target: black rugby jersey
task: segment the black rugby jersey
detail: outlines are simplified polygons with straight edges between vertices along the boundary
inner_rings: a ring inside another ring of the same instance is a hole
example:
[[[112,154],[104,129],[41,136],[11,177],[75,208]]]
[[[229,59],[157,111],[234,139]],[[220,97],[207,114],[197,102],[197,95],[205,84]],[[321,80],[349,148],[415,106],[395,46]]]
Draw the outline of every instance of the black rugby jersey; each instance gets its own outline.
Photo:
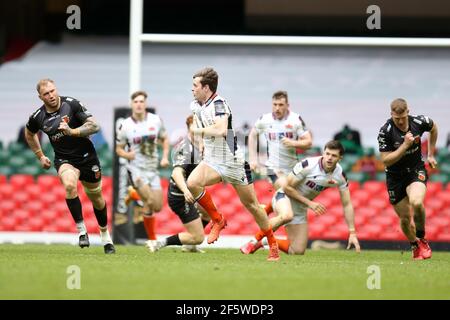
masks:
[[[385,169],[389,172],[395,172],[410,171],[420,166],[424,166],[424,162],[422,158],[421,145],[421,137],[423,133],[431,130],[434,124],[433,120],[426,116],[420,115],[408,115],[409,128],[409,132],[411,132],[415,138],[413,145],[408,149],[401,159]],[[380,130],[378,137],[379,149],[380,152],[392,152],[398,149],[400,145],[404,142],[404,137],[407,132],[402,131],[394,125],[392,118],[390,118]]]
[[[185,171],[185,179],[187,179],[191,173],[197,166],[201,159],[199,150],[194,146],[190,140],[186,137],[173,148],[172,153],[172,157],[173,167],[182,167]],[[182,194],[182,192],[177,186],[175,182],[171,176],[170,183],[171,192],[179,193]]]
[[[58,130],[59,125],[61,121],[66,121],[71,129],[76,128],[82,125],[88,118],[92,116],[90,112],[77,100],[73,98],[60,96],[61,101],[60,108],[56,111],[52,113],[48,113],[43,105],[31,115],[26,126],[32,133],[36,133],[40,130],[47,134],[55,152],[55,159],[71,160],[80,161],[88,157],[96,154],[93,144],[88,137],[80,137],[66,136],[62,131]]]

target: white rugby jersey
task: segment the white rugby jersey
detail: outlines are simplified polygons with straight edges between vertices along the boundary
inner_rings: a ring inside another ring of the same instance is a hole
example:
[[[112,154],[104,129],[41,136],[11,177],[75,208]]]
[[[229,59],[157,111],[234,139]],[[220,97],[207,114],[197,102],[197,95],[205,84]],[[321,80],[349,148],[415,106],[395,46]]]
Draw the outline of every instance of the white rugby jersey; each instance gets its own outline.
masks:
[[[221,115],[228,115],[228,128],[226,137],[211,136],[203,135],[204,149],[203,157],[206,162],[221,164],[232,162],[244,163],[243,151],[238,147],[237,140],[232,123],[232,113],[230,108],[224,99],[216,94],[215,94],[210,98],[201,106],[196,99],[190,105],[192,113],[198,118],[197,126],[201,128],[204,127],[208,127],[215,124],[214,117]]]
[[[164,126],[160,117],[151,113],[146,113],[146,118],[142,121],[137,121],[131,117],[126,118],[122,123],[117,136],[117,140],[119,144],[127,144],[131,150],[135,152],[135,159],[130,161],[129,165],[142,169],[153,170],[157,170],[159,161],[157,146],[158,139],[162,138],[166,132]]]
[[[255,122],[255,129],[258,134],[264,134],[267,141],[267,151],[268,157],[266,163],[267,167],[277,171],[280,170],[290,172],[299,160],[296,151],[296,147],[287,147],[282,144],[281,141],[284,137],[295,140],[304,135],[307,134],[308,130],[303,120],[298,113],[289,112],[283,119],[279,120],[271,113],[264,114]]]
[[[298,179],[302,181],[297,187],[297,189],[302,195],[310,200],[312,200],[320,194],[320,192],[330,187],[339,187],[340,190],[346,190],[348,187],[348,183],[341,166],[337,164],[333,172],[326,173],[322,165],[322,156],[318,156],[304,159],[296,164],[292,172]],[[301,203],[299,204],[305,207],[307,206]]]

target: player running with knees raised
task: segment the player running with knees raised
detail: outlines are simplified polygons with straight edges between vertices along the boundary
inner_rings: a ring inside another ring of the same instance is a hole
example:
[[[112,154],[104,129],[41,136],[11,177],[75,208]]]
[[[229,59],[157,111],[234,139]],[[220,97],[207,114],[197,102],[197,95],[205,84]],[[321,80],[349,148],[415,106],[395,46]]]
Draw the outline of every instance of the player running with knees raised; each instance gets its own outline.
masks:
[[[262,232],[268,239],[270,248],[268,260],[275,261],[279,259],[278,247],[276,242],[266,214],[258,202],[254,188],[250,168],[237,144],[237,139],[233,129],[231,109],[225,100],[217,94],[218,78],[217,72],[211,68],[205,68],[194,74],[192,91],[195,99],[191,104],[191,110],[193,111],[195,124],[194,133],[203,136],[204,151],[202,160],[189,176],[187,184],[190,191],[198,203],[206,210],[213,220],[213,224],[208,239],[208,244],[216,241],[220,232],[226,225],[226,220],[217,210],[210,196],[204,188],[222,181],[232,184],[242,203],[251,213]]]
[[[54,164],[60,179],[66,191],[66,202],[79,232],[79,246],[82,248],[90,245],[86,227],[83,219],[82,208],[77,189],[77,182],[80,180],[88,197],[92,203],[94,211],[100,230],[101,240],[106,254],[115,253],[115,249],[107,228],[107,206],[102,194],[101,173],[101,166],[94,147],[89,138],[91,134],[98,132],[100,128],[88,110],[76,99],[64,96],[59,96],[54,81],[50,79],[41,79],[36,86],[40,98],[44,104],[31,115],[25,129],[25,136],[28,144],[39,160],[43,168],[47,170],[51,167],[51,162],[43,153],[36,133],[40,130],[44,131],[48,136],[55,153],[55,159]]]
[[[423,115],[409,115],[409,109],[407,103],[404,99],[396,99],[391,104],[391,117],[380,130],[378,137],[380,156],[386,167],[386,180],[389,199],[400,219],[401,228],[411,245],[413,260],[429,259],[432,255],[431,249],[425,237],[425,214],[424,199],[426,192],[426,184],[428,176],[422,156],[421,145],[421,137],[424,132],[430,132],[428,151],[428,162],[433,169],[437,164],[434,154],[438,133],[437,125],[432,119]],[[412,207],[413,217],[411,217],[411,207]]]
[[[157,115],[147,112],[147,93],[144,91],[136,91],[131,96],[131,103],[132,115],[124,120],[122,123],[117,136],[116,151],[117,155],[128,160],[127,169],[132,184],[136,190],[144,205],[144,225],[148,239],[146,243],[147,248],[152,252],[157,240],[155,228],[155,218],[154,213],[159,212],[163,204],[163,197],[158,169],[158,165],[166,168],[169,164],[168,158],[169,152],[169,140],[161,118]],[[162,144],[163,152],[161,161],[159,161],[158,144]],[[127,145],[129,150],[124,150]]]
[[[278,229],[281,225],[285,225],[288,239],[277,239],[280,250],[289,254],[304,254],[307,246],[308,236],[307,211],[309,207],[317,215],[326,214],[326,208],[321,204],[312,200],[328,187],[338,187],[344,211],[345,220],[349,229],[348,250],[353,244],[357,252],[361,250],[356,234],[354,222],[354,212],[346,178],[341,167],[338,163],[342,158],[344,149],[340,142],[332,140],[324,146],[323,156],[307,158],[297,163],[287,178],[287,184],[282,188],[278,189],[273,198],[272,203],[276,216],[269,220],[274,230]],[[250,254],[263,247],[262,235],[259,231],[255,236],[255,240],[251,241],[241,248],[241,253]]]

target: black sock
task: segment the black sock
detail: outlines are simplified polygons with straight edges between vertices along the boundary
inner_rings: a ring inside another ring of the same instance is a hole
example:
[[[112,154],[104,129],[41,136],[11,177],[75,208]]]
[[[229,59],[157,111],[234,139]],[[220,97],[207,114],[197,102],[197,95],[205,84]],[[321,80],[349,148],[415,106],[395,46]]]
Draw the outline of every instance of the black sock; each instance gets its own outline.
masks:
[[[201,222],[202,221],[203,228],[204,228],[208,225],[209,221],[210,220],[203,220],[202,218]]]
[[[93,207],[96,218],[98,223],[100,227],[106,227],[107,225],[107,209],[106,204],[105,202],[105,206],[103,209],[99,210],[94,207]]]
[[[77,196],[78,197],[71,199],[67,199],[66,197],[66,202],[75,223],[78,223],[83,221],[82,210],[82,206],[79,197]]]
[[[167,238],[166,237],[167,246],[174,245],[180,245],[178,246],[182,245],[181,240],[180,242],[179,235],[177,234],[170,236]]]
[[[416,228],[416,237],[420,239],[423,239],[425,236],[425,230],[417,230]]]
[[[411,246],[411,247],[416,248],[418,245],[417,241],[413,241],[415,242],[410,242]]]

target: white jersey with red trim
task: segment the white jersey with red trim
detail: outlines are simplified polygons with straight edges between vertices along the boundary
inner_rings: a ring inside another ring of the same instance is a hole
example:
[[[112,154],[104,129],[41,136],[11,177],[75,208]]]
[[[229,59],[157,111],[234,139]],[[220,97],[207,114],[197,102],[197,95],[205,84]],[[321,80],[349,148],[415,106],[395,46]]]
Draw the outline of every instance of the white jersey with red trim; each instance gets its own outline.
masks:
[[[283,119],[279,120],[271,113],[264,114],[255,122],[255,129],[258,134],[264,134],[267,141],[267,150],[268,158],[266,162],[267,167],[276,171],[290,172],[299,160],[295,147],[287,147],[283,145],[281,141],[284,137],[295,140],[309,132],[303,120],[300,115],[294,112],[289,112]]]
[[[165,135],[166,131],[160,117],[151,113],[147,113],[145,119],[142,121],[137,121],[131,117],[126,118],[122,123],[118,133],[117,138],[119,144],[127,144],[130,150],[135,152],[135,159],[130,161],[128,165],[141,169],[151,170],[153,171],[157,170],[159,163],[159,157],[157,148],[158,140],[162,138]]]
[[[237,140],[232,123],[232,112],[226,101],[221,97],[215,94],[210,98],[201,106],[198,101],[194,100],[191,104],[191,110],[194,114],[194,118],[198,127],[208,127],[215,124],[214,118],[217,116],[228,115],[227,133],[225,137],[203,135],[204,150],[203,159],[207,162],[214,164],[240,163],[244,164],[244,157],[241,149],[238,147]]]
[[[326,173],[322,165],[322,156],[318,156],[304,159],[296,164],[292,173],[302,182],[297,186],[297,190],[301,193],[301,195],[311,200],[318,196],[324,189],[331,187],[339,187],[340,190],[346,190],[348,187],[348,183],[344,173],[340,164],[337,164],[333,172]],[[306,208],[306,206],[299,203],[301,205]]]

